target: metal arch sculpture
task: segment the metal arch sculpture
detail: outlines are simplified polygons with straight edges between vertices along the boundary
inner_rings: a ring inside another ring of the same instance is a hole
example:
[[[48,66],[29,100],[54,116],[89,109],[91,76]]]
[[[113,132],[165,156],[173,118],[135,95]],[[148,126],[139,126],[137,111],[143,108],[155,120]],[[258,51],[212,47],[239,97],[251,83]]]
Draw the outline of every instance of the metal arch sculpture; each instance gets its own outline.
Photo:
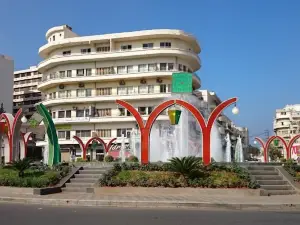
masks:
[[[27,156],[27,152],[28,142],[33,133],[31,132],[23,133],[21,132],[20,150],[20,158],[23,159],[21,158],[26,158]]]
[[[272,141],[270,138],[268,139],[266,143],[260,138],[259,137],[255,137],[255,139],[258,143],[259,142],[263,149],[264,155],[264,160],[266,164],[268,161],[268,147]]]
[[[289,141],[288,148],[290,156],[291,159],[292,153],[292,149],[293,145],[298,138],[300,138],[300,134],[299,134],[297,135],[296,135]]]
[[[286,153],[286,158],[289,159],[290,157],[288,145],[284,139],[282,137],[278,136],[271,136],[268,141],[266,145],[266,150],[268,151],[270,145],[273,140],[278,139],[283,143]]]
[[[109,150],[112,144],[117,138],[114,138],[109,141],[107,145],[102,138],[98,137],[93,137],[88,140],[86,144],[84,144],[81,138],[77,136],[73,136],[73,138],[77,141],[80,146],[81,149],[83,153],[83,159],[86,159],[87,150],[89,146],[89,145],[93,140],[97,140],[98,142],[103,144],[105,152],[107,153]]]
[[[169,100],[162,103],[155,108],[150,114],[148,119],[145,125],[142,118],[139,112],[130,104],[124,101],[120,100],[116,100],[116,103],[122,106],[128,110],[135,118],[138,125],[140,129],[141,137],[141,163],[145,164],[149,163],[149,155],[150,133],[152,126],[156,119],[162,111],[175,104],[179,105],[183,107],[193,114],[197,120],[202,130],[203,154],[203,162],[205,165],[209,164],[211,160],[210,151],[210,142],[211,138],[210,136],[212,127],[214,122],[223,110],[230,105],[236,102],[238,98],[232,98],[223,102],[215,108],[209,117],[207,123],[199,110],[189,103],[185,101],[181,100]]]
[[[58,139],[56,129],[54,123],[50,114],[45,106],[41,103],[37,104],[39,105],[36,105],[37,112],[43,117],[44,127],[45,125],[45,130],[47,134],[48,138],[48,148],[49,154],[48,161],[48,165],[51,166],[55,165],[61,162],[61,155],[60,146],[58,142]]]
[[[24,113],[22,108],[20,108],[17,112],[15,116],[15,118],[12,114],[8,113],[2,113],[0,116],[0,121],[5,120],[5,124],[6,123],[8,128],[7,132],[7,136],[9,148],[9,157],[8,162],[10,162],[19,158],[18,155],[18,148],[20,137],[20,131],[22,123],[21,119]]]

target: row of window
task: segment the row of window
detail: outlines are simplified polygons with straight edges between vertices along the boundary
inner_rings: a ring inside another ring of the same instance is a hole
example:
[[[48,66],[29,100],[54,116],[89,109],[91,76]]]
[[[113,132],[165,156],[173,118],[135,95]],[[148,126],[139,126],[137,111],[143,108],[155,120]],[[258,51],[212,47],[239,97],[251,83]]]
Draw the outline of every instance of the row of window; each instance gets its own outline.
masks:
[[[105,117],[112,116],[112,110],[114,109],[110,108],[98,109],[94,107],[87,107],[89,108],[81,109],[76,109],[76,118],[89,117]],[[54,111],[50,112],[52,116],[52,118],[72,118],[72,110],[61,110],[59,111]],[[137,107],[138,111],[141,115],[150,115],[154,108],[153,106],[149,106],[145,107],[144,106],[142,107]],[[124,108],[118,108],[118,112],[119,116],[131,116],[130,112]]]
[[[29,98],[34,97],[41,97],[41,93],[30,93],[32,94],[28,94],[14,95],[13,98],[14,99]]]
[[[162,84],[160,85],[141,85],[136,87],[132,86],[121,87],[117,87],[117,95],[123,95],[144,94],[164,93],[168,93],[171,92],[171,85]],[[77,89],[76,92],[76,96],[73,96],[71,90],[67,90],[49,93],[48,95],[48,99],[64,98],[81,97],[92,97],[92,90],[94,89]],[[106,88],[97,88],[96,91],[96,96],[105,96],[112,95],[112,89],[113,88],[110,87]]]
[[[35,85],[36,86],[29,87],[15,88],[14,87],[14,92],[19,92],[24,91],[24,92],[28,91],[32,91],[37,90],[37,86]]]
[[[98,52],[110,52],[110,46],[99,46],[101,47],[97,47],[96,50]],[[125,45],[121,45],[120,50],[123,51],[127,51],[132,50],[132,46],[131,44],[127,44]],[[171,48],[172,45],[171,42],[160,42],[160,48]],[[154,43],[143,43],[142,46],[143,49],[150,49],[154,47]],[[92,52],[91,49],[92,48],[84,48],[82,49],[81,50],[81,54],[89,54]],[[71,50],[67,50],[62,52],[63,56],[67,56],[72,54]]]
[[[43,79],[39,78],[34,78],[36,79],[30,79],[26,80],[16,81],[15,80],[14,85],[25,84],[34,83],[39,82]]]
[[[15,73],[14,78],[17,78],[26,77],[39,74],[36,70],[35,72],[31,72],[16,74]]]
[[[126,138],[130,138],[131,133],[132,129],[130,128],[120,128],[122,129],[117,129],[117,137],[122,137],[122,133]],[[102,138],[109,138],[112,136],[111,133],[111,129],[100,129],[96,130],[97,135]],[[90,138],[91,136],[92,131],[90,130],[77,130],[76,132],[76,136],[83,138]],[[69,131],[57,131],[58,139],[63,139],[70,140],[71,138],[71,132]]]
[[[96,68],[96,75],[100,75],[119,74],[124,74],[142,72],[168,71],[177,71],[192,72],[192,70],[185,65],[181,64],[167,63],[153,63],[149,64],[130,65],[122,66],[117,66],[116,71],[117,69],[116,73],[114,67],[110,66],[111,67],[104,67]],[[66,71],[60,71],[57,73],[53,73],[47,76],[43,76],[43,81],[50,79],[61,78],[72,77],[72,70],[68,70]],[[92,74],[92,70],[91,68],[87,68],[85,69],[76,69],[76,76],[91,76]]]

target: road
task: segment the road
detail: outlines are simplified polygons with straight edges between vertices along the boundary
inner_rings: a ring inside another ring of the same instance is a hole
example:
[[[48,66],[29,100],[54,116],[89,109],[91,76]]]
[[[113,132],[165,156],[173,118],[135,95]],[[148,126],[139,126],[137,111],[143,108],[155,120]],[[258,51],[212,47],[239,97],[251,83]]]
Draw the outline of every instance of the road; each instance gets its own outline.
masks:
[[[34,205],[6,204],[0,202],[0,212],[1,224],[18,225],[70,225],[97,225],[101,224],[110,225],[203,225],[241,225],[239,224],[248,225],[290,225],[298,224],[300,220],[300,214],[296,212],[261,212],[239,211],[210,211],[188,210],[178,209],[174,210],[156,209],[145,209],[111,208],[92,208],[86,207],[82,208],[76,207],[53,207]]]

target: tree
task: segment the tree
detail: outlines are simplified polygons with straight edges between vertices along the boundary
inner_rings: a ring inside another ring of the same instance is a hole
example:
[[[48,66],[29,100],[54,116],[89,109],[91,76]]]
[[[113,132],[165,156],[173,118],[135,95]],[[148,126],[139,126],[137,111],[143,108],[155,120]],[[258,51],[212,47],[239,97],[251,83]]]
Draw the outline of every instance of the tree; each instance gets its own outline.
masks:
[[[1,103],[0,110],[0,114],[5,113],[6,113],[6,112],[4,108],[3,103]]]
[[[254,156],[258,156],[260,153],[260,149],[251,145],[249,145],[247,149],[248,153],[248,154],[252,154]]]
[[[283,156],[282,151],[272,143],[269,147],[268,151],[268,155],[270,156],[271,161],[277,161],[277,160],[282,158]]]

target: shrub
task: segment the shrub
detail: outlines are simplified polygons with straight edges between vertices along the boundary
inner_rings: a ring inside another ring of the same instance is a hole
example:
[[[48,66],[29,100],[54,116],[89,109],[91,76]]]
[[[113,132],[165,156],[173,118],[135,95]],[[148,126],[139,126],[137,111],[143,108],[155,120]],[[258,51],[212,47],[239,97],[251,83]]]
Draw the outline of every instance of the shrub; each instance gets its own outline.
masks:
[[[138,162],[139,161],[137,157],[132,155],[130,156],[127,158],[126,157],[126,161],[131,162]]]
[[[78,158],[77,157],[76,162],[87,162],[87,160],[82,158]]]
[[[104,157],[104,161],[107,162],[113,162],[114,160],[114,159],[111,155],[107,155]]]
[[[26,158],[22,159],[9,163],[9,166],[11,166],[11,168],[18,171],[18,176],[20,177],[24,177],[24,171],[30,168],[33,161],[31,158]]]
[[[293,159],[289,159],[284,163],[283,167],[290,175],[294,177],[294,181],[299,182],[300,182],[300,166],[298,165],[297,164]]]

